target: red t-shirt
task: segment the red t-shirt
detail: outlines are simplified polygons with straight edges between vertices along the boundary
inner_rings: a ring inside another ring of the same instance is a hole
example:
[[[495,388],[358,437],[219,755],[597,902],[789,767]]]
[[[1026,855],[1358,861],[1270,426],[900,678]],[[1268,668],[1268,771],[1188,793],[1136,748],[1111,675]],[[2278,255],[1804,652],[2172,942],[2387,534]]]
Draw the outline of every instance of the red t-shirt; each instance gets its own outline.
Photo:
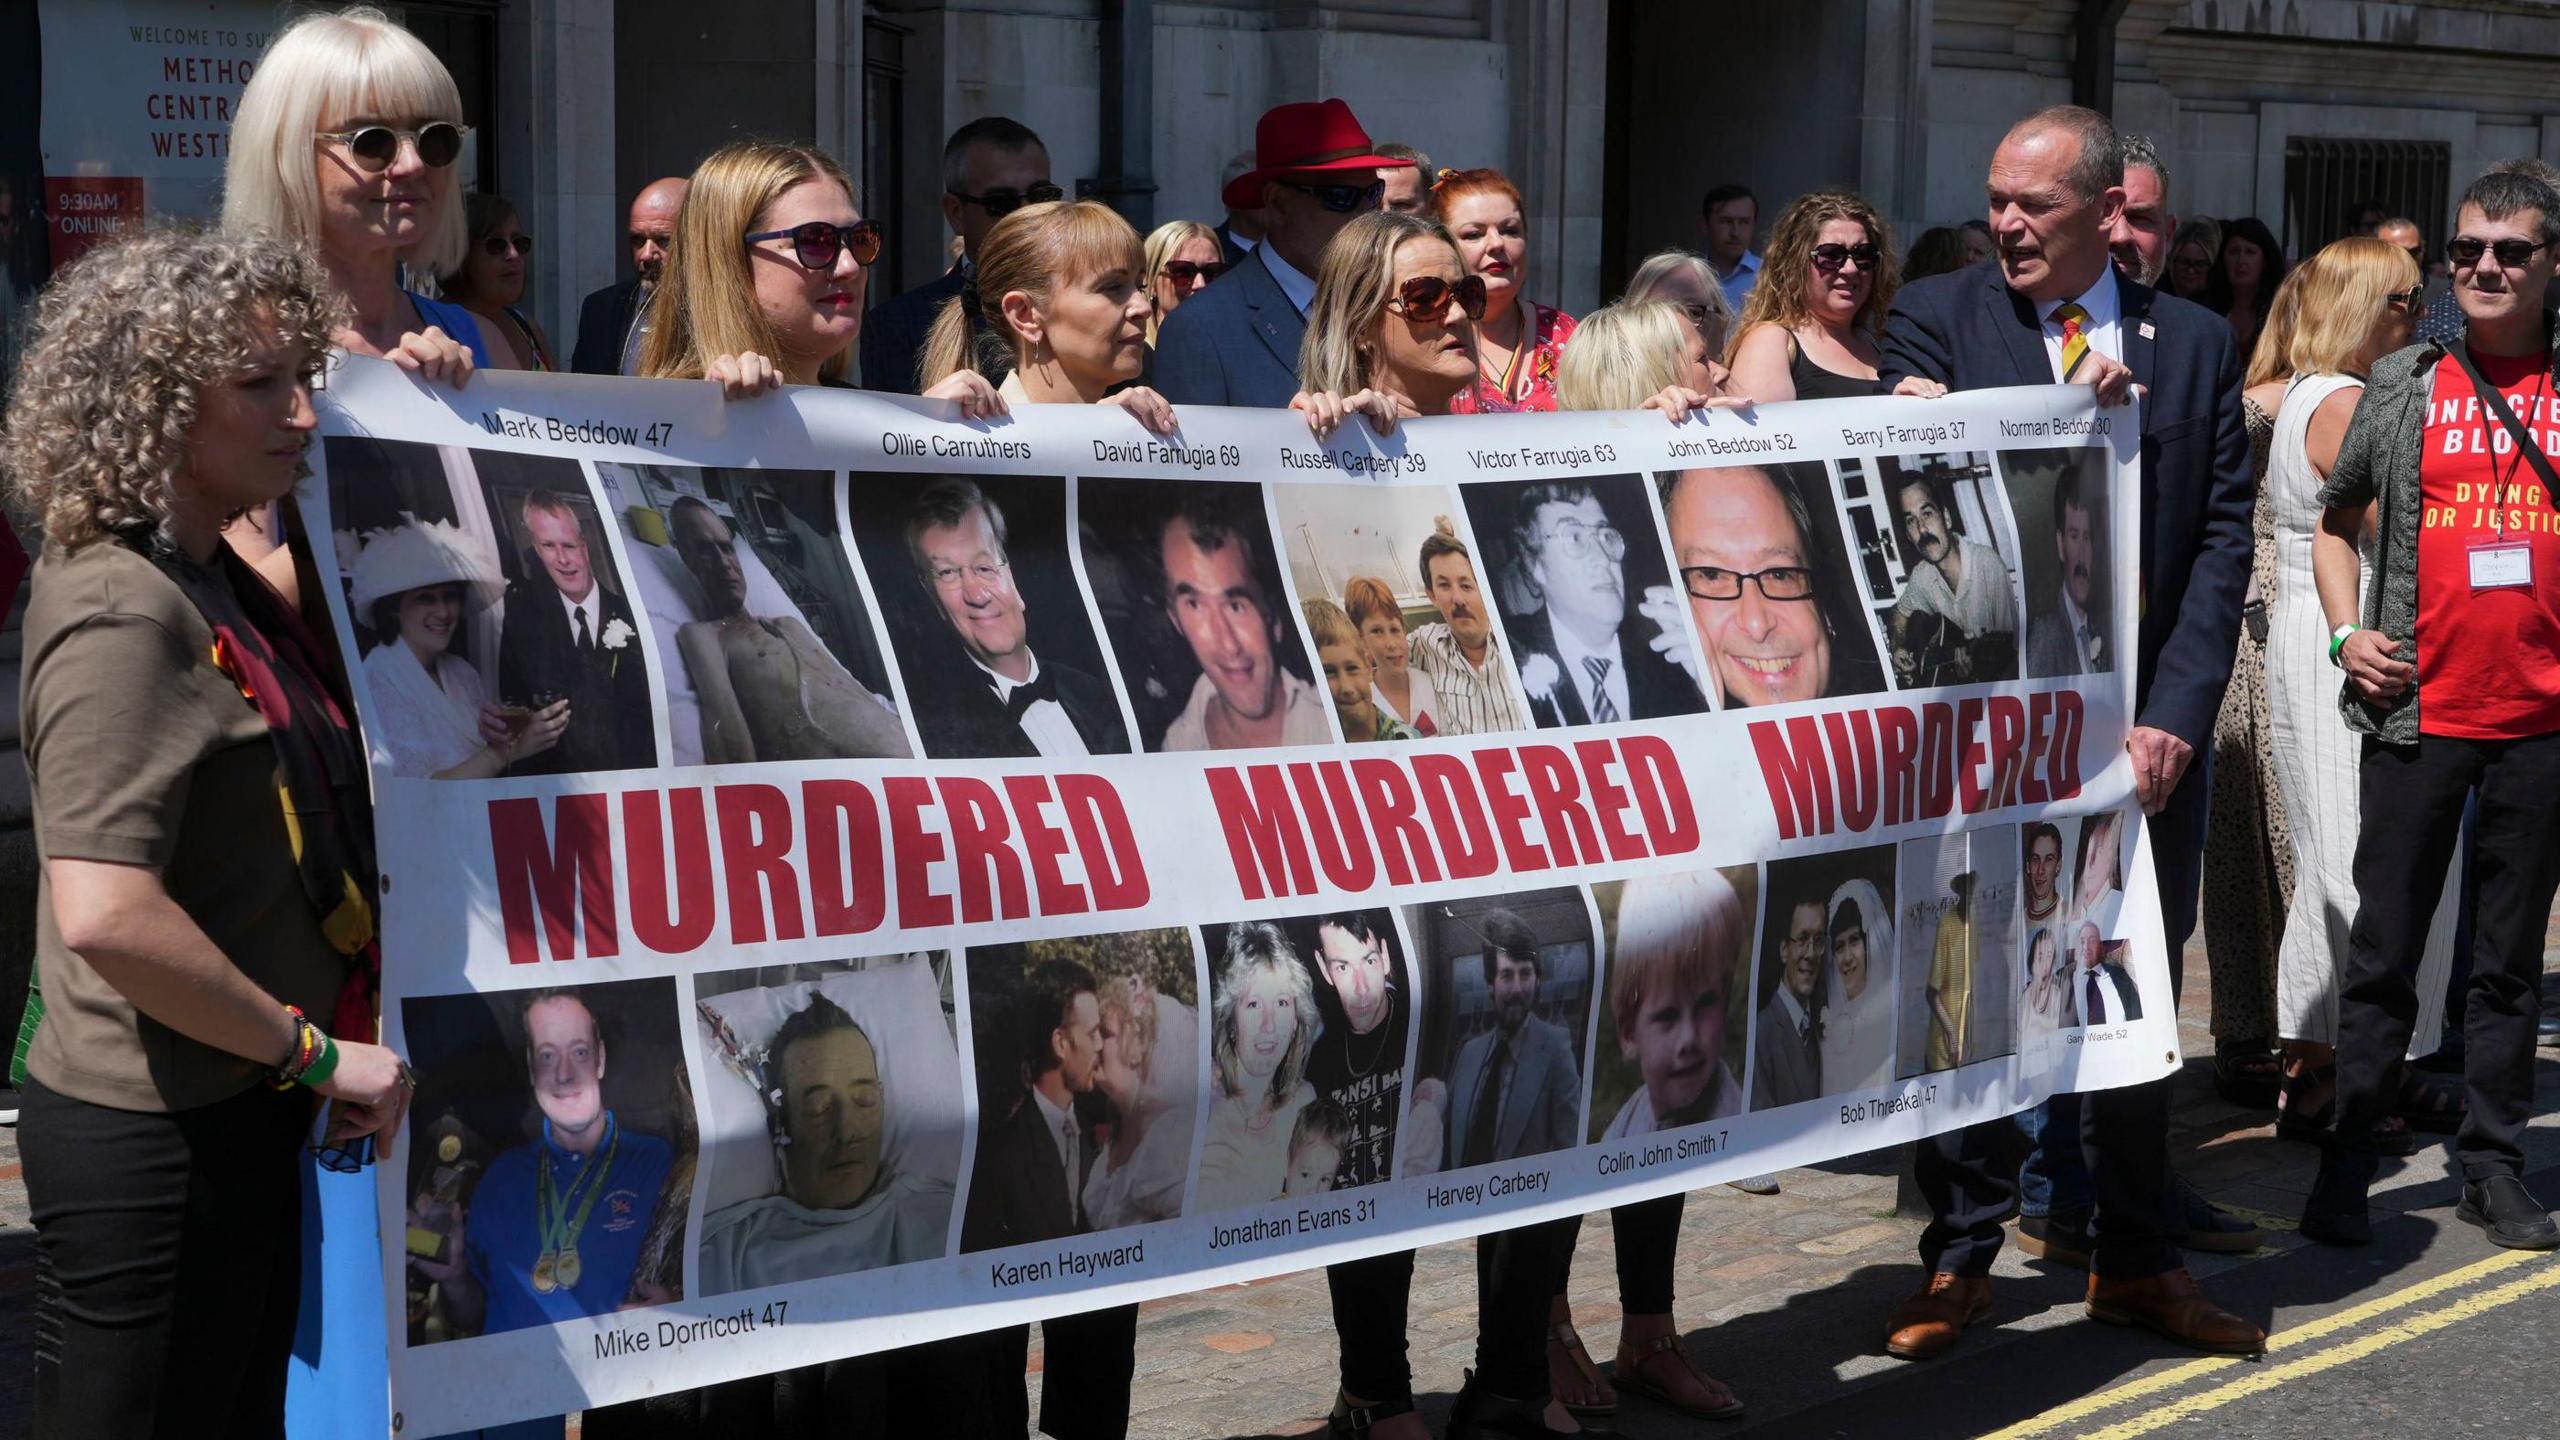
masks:
[[[2560,731],[2560,508],[2501,421],[2484,406],[2458,361],[2448,355],[2436,369],[2421,464],[2422,522],[2418,548],[2417,660],[2421,733],[2479,740],[2518,739]],[[2546,354],[2527,357],[2473,356],[2478,367],[2548,454],[2560,460],[2560,402],[2549,381],[2550,357]],[[2492,517],[2503,508],[2503,541],[2531,546],[2531,588],[2473,588],[2473,547],[2498,540]]]

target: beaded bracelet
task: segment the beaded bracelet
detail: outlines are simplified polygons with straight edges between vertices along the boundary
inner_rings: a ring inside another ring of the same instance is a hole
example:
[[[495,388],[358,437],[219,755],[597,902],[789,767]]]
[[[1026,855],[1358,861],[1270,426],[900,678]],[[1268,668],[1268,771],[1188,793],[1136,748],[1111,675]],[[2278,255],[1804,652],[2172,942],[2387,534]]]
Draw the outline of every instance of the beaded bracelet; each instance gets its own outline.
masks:
[[[299,1085],[315,1088],[333,1073],[338,1057],[334,1042],[307,1019],[297,1006],[286,1005],[286,1010],[294,1022],[296,1038],[293,1053],[272,1072],[269,1083],[276,1089],[287,1090]]]

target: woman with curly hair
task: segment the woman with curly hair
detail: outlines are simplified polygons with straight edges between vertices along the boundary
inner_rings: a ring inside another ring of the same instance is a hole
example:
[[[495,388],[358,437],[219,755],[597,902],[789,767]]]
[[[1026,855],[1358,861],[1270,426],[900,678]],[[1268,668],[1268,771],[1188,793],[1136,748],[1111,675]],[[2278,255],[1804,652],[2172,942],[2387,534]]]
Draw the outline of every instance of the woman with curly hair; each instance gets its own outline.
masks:
[[[1734,390],[1765,404],[1800,399],[1849,398],[1879,394],[1880,331],[1896,286],[1896,262],[1888,226],[1867,200],[1849,192],[1815,192],[1795,200],[1779,216],[1764,254],[1761,278],[1747,300],[1728,362]]]
[[[5,471],[11,498],[45,533],[25,626],[22,710],[39,857],[36,966],[43,1006],[29,1049],[19,1141],[37,1239],[35,1432],[49,1436],[281,1435],[301,1262],[298,1154],[326,1095],[330,1144],[396,1134],[412,1084],[400,1057],[370,1042],[374,872],[363,752],[330,651],[222,537],[228,518],[290,492],[316,422],[308,389],[346,313],[321,263],[277,238],[158,234],[101,248],[61,275],[40,304],[8,413]]]

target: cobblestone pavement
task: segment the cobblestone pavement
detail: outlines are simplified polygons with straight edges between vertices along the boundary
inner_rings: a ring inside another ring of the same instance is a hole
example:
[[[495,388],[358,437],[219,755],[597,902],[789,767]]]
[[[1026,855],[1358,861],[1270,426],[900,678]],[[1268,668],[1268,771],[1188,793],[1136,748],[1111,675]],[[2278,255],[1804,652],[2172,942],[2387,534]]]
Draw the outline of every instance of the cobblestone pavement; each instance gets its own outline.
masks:
[[[1763,1198],[1716,1187],[1689,1196],[1679,1257],[1677,1310],[1695,1363],[1732,1384],[1753,1409],[1741,1424],[1702,1425],[1629,1397],[1614,1427],[1637,1436],[1872,1433],[1867,1423],[1839,1424],[1842,1398],[1924,1373],[1881,1355],[1881,1317],[1917,1278],[1913,1245],[1920,1223],[1894,1214],[1900,1154],[1889,1151],[1781,1174],[1781,1193]],[[1155,1302],[1141,1308],[1132,1436],[1142,1440],[1319,1434],[1333,1394],[1336,1357],[1322,1272],[1314,1270]],[[2257,1218],[2275,1237],[2257,1257],[2188,1257],[2204,1283],[2301,1248],[2291,1229],[2316,1161],[2311,1149],[2273,1140],[2271,1112],[2245,1111],[2214,1098],[2209,1085],[2205,958],[2200,944],[2189,949],[2182,1037],[2189,1064],[2180,1084],[2173,1139],[2182,1173],[2215,1200]],[[2066,1353],[2089,1364],[2020,1388],[2016,1406],[1987,1423],[1914,1415],[1895,1429],[1910,1436],[1976,1434],[2180,1353],[2140,1336],[2088,1326],[2078,1315],[2082,1277],[2026,1259],[2011,1246],[2001,1257],[1997,1332],[1968,1340],[1970,1350],[2079,1325]],[[1476,1292],[1471,1241],[1420,1251],[1412,1300],[1411,1355],[1424,1410],[1436,1430],[1472,1356]],[[0,1438],[22,1434],[28,1426],[33,1247],[13,1130],[0,1129]],[[1617,1312],[1609,1225],[1597,1217],[1584,1226],[1574,1268],[1574,1317],[1593,1353],[1605,1363],[1614,1349]],[[2377,1186],[2377,1209],[2442,1202],[2448,1156],[2431,1146]],[[2560,1165],[2560,1065],[2546,1051],[2527,1171]],[[2370,1267],[2337,1283],[2344,1294],[2387,1278]],[[1820,1408],[1810,1427],[1789,1417]],[[2560,949],[2545,964],[2560,982]]]

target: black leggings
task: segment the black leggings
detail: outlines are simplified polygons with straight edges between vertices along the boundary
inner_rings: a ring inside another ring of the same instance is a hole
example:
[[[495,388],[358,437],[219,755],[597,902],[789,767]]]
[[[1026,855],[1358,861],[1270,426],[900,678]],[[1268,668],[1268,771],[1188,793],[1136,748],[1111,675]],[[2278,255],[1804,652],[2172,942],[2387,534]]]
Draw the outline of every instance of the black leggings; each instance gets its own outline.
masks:
[[[1628,1315],[1670,1314],[1674,1300],[1673,1270],[1685,1196],[1677,1194],[1615,1207],[1610,1211],[1622,1313]],[[1566,1292],[1572,1255],[1568,1247],[1555,1295],[1562,1297]]]
[[[1564,1282],[1580,1224],[1579,1217],[1541,1222],[1478,1237],[1479,1318],[1476,1351],[1476,1381],[1481,1388],[1508,1399],[1543,1403],[1551,1393],[1550,1379],[1545,1360],[1545,1341],[1552,1298]]]
[[[301,1195],[296,1153],[315,1112],[308,1092],[278,1092],[262,1085],[217,1103],[174,1113],[124,1111],[62,1096],[31,1079],[23,1089],[18,1142],[36,1235],[34,1433],[49,1440],[129,1440],[165,1436],[269,1440],[284,1434],[284,1400],[298,1305]]]

